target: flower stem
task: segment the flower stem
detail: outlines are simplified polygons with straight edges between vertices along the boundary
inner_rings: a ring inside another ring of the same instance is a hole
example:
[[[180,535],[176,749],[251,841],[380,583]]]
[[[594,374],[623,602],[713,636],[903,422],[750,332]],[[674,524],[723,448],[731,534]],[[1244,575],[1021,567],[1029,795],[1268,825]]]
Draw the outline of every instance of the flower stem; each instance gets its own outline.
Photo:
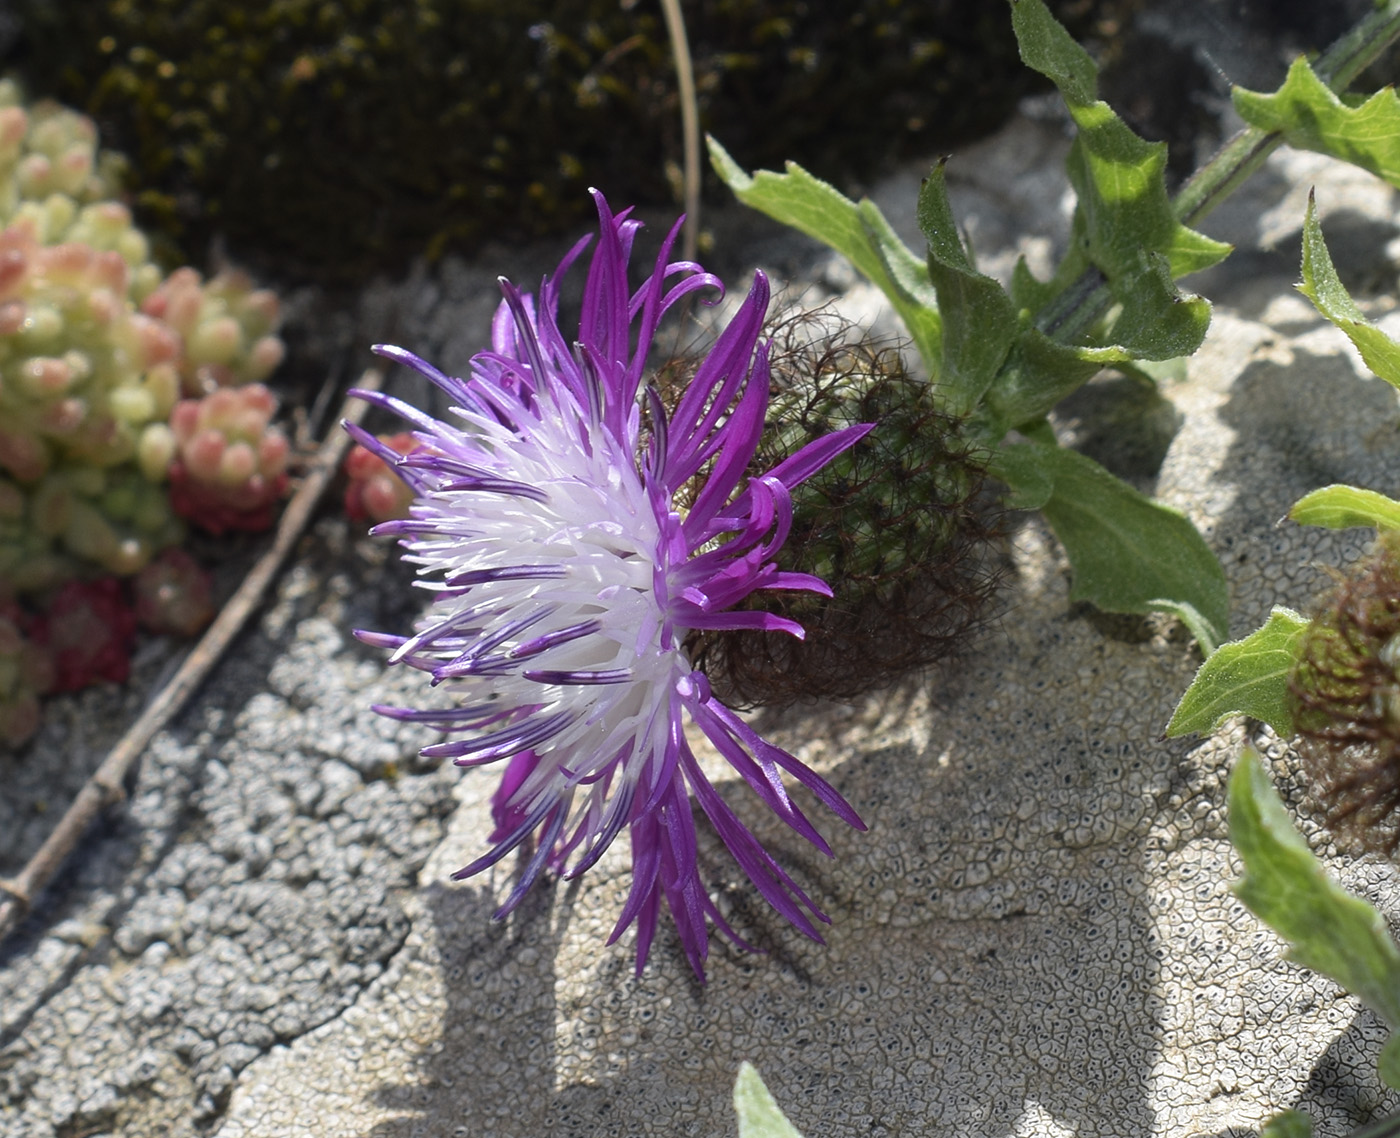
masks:
[[[1177,219],[1187,225],[1195,225],[1235,191],[1264,164],[1270,154],[1283,142],[1283,134],[1247,126],[1226,142],[1181,188],[1172,203]],[[1334,93],[1341,93],[1365,68],[1377,59],[1400,35],[1400,0],[1390,0],[1350,29],[1319,58],[1313,70]],[[1102,315],[1112,301],[1110,291],[1101,270],[1090,268],[1062,295],[1073,299],[1067,304],[1051,304],[1038,322],[1042,330],[1065,342],[1073,340]]]
[[[677,80],[683,132],[684,158],[684,203],[686,218],[683,234],[683,259],[693,262],[697,252],[701,185],[698,104],[691,55],[679,0],[660,0],[670,39]]]
[[[1283,140],[1281,133],[1247,127],[1236,134],[1183,185],[1173,203],[1176,216],[1185,224],[1193,224],[1204,217],[1258,169]],[[1335,93],[1340,93],[1400,35],[1400,2],[1393,1],[1374,11],[1334,43],[1317,62],[1314,69],[1320,79]]]

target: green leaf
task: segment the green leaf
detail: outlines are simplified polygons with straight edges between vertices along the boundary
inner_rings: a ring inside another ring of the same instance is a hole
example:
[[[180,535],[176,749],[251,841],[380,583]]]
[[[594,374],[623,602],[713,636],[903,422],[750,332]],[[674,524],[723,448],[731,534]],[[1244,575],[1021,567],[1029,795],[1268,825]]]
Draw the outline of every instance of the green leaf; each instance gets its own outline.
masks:
[[[1095,64],[1051,14],[1042,0],[1011,0],[1013,22],[1022,61],[1055,82],[1079,130],[1066,166],[1077,194],[1092,259],[1111,281],[1128,279],[1141,270],[1142,251],[1165,255],[1173,278],[1202,269],[1227,257],[1231,247],[1183,226],[1172,210],[1163,177],[1167,151],[1164,143],[1149,143],[1134,134],[1106,103],[1098,99]]]
[[[931,376],[938,376],[938,362],[941,356],[942,319],[937,307],[937,297],[930,281],[926,262],[907,247],[894,231],[874,202],[863,198],[856,208],[868,239],[873,243],[891,285],[888,289],[877,278],[871,278],[883,291],[903,320],[910,335],[925,362]]]
[[[1317,220],[1314,196],[1310,191],[1303,229],[1302,284],[1297,287],[1327,319],[1343,331],[1357,348],[1366,364],[1377,376],[1400,388],[1400,347],[1366,319],[1338,278]]]
[[[1087,601],[1106,611],[1123,613],[1172,612],[1185,623],[1208,656],[1228,629],[1228,592],[1223,570],[1202,537],[1182,513],[1146,497],[1079,452],[1040,443],[1030,442],[1001,448],[993,458],[993,473],[1012,489],[1014,505],[1037,504],[1065,549],[1075,575],[1069,599]]]
[[[1374,527],[1379,530],[1400,529],[1400,502],[1376,492],[1344,484],[1334,484],[1311,492],[1295,503],[1287,517],[1300,524],[1335,529],[1359,527]]]
[[[1035,328],[1026,328],[1018,336],[1005,366],[985,395],[986,411],[1000,424],[1016,428],[1047,413],[1061,399],[1075,390],[1104,367],[1124,364],[1134,358],[1128,350],[1115,346],[1098,348],[1067,346],[1051,339]]]
[[[1109,284],[1122,307],[1122,313],[1111,330],[1111,339],[1134,356],[1155,361],[1191,355],[1199,348],[1210,325],[1210,304],[1200,297],[1184,295],[1173,285],[1167,261],[1163,256],[1139,251],[1133,269]]]
[[[1077,105],[1067,99],[1071,115],[1079,131],[1066,162],[1067,173],[1079,199],[1079,208],[1084,216],[1091,260],[1104,271],[1109,280],[1128,279],[1141,270],[1143,251],[1165,256],[1173,279],[1208,267],[1226,258],[1233,248],[1186,227],[1175,216],[1165,186],[1166,144],[1143,141],[1103,102]]]
[[[1011,0],[1013,26],[1022,60],[1028,66],[1051,79],[1067,101],[1081,105],[1097,101],[1097,67],[1087,53],[1039,0]]]
[[[1345,892],[1325,871],[1294,826],[1253,749],[1242,754],[1231,777],[1229,791],[1229,826],[1231,839],[1245,864],[1245,876],[1233,888],[1248,909],[1289,943],[1289,956],[1301,965],[1325,975],[1362,999],[1394,1028],[1400,1025],[1400,952],[1379,913],[1370,904]]]
[[[1389,1087],[1394,1090],[1400,1090],[1400,1035],[1392,1035],[1383,1047],[1378,1059],[1378,1074],[1381,1080]]]
[[[1064,290],[1065,268],[1073,268],[1077,277],[1083,259],[1100,269],[1121,312],[1104,337],[1136,357],[1158,360],[1191,354],[1199,347],[1209,322],[1209,304],[1200,298],[1181,295],[1171,281],[1214,264],[1226,257],[1232,248],[1181,224],[1172,208],[1163,177],[1166,160],[1166,144],[1148,142],[1135,135],[1108,104],[1098,99],[1096,66],[1051,15],[1043,0],[1011,0],[1013,22],[1023,61],[1055,82],[1078,129],[1065,166],[1078,198],[1071,251],[1052,282],[1041,284],[1021,264],[1013,275],[1012,294],[1018,305],[1038,314]]]
[[[1261,1130],[1259,1138],[1312,1138],[1313,1130],[1311,1120],[1306,1114],[1293,1110],[1286,1110],[1270,1119]]]
[[[1383,88],[1357,106],[1348,106],[1321,80],[1306,59],[1300,56],[1292,65],[1284,84],[1275,94],[1262,94],[1235,87],[1231,94],[1236,110],[1248,124],[1269,132],[1278,132],[1294,147],[1317,151],[1355,164],[1400,187],[1400,99],[1392,87]]]
[[[947,196],[943,162],[939,162],[922,186],[917,205],[918,223],[928,242],[928,275],[934,286],[943,323],[943,354],[939,384],[954,413],[966,414],[976,406],[1004,363],[1018,330],[1018,315],[1002,286],[993,279],[977,272],[962,244]]]
[[[794,163],[788,162],[785,175],[763,170],[749,176],[712,136],[707,141],[713,167],[740,201],[824,243],[846,256],[852,264],[883,292],[903,320],[930,374],[936,378],[942,356],[941,325],[935,294],[923,260],[900,241],[874,203],[864,199],[859,205]]]
[[[746,1061],[741,1064],[734,1090],[734,1104],[738,1119],[739,1138],[803,1138],[785,1117],[754,1066]]]
[[[1287,680],[1294,666],[1308,621],[1294,611],[1275,605],[1266,624],[1244,639],[1223,644],[1205,661],[1179,703],[1165,732],[1168,738],[1190,733],[1207,734],[1231,714],[1245,714],[1268,723],[1281,738],[1293,735]]]
[[[1182,356],[1163,360],[1140,360],[1116,366],[1126,374],[1136,376],[1145,382],[1157,386],[1163,383],[1177,383],[1185,381],[1188,374],[1188,357]]]

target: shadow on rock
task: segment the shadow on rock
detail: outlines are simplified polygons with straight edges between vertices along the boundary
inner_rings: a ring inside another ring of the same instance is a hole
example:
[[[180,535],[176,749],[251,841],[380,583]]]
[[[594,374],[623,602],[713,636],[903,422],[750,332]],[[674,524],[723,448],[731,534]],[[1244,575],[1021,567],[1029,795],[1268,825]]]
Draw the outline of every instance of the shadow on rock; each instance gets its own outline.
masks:
[[[797,708],[763,721],[783,746],[844,751],[845,760],[819,764],[872,827],[868,835],[847,830],[798,792],[837,855],[829,862],[781,825],[738,779],[718,780],[719,793],[832,919],[826,947],[810,943],[767,909],[699,818],[701,858],[726,916],[767,953],[754,957],[713,944],[707,985],[694,983],[665,918],[642,977],[631,979],[630,934],[610,948],[594,933],[609,926],[626,881],[586,879],[576,893],[541,888],[502,931],[489,930],[484,904],[467,891],[434,886],[429,901],[445,996],[441,1032],[416,1081],[380,1089],[374,1101],[407,1113],[372,1130],[373,1138],[449,1133],[551,1136],[733,1134],[730,1094],[740,1061],[754,1061],[797,1127],[807,1133],[952,1133],[993,1138],[1044,1116],[1082,1136],[1151,1132],[1154,1115],[1145,1093],[1156,1057],[1158,932],[1144,904],[1149,838],[1161,806],[1180,785],[1179,747],[1139,744],[1149,732],[1087,729],[1065,694],[1031,699],[1053,640],[1069,635],[1081,649],[1126,658],[1145,649],[1103,642],[1086,626],[1069,633],[1044,618],[1030,651],[972,667],[936,711],[916,689],[871,702],[867,710]],[[1156,723],[1162,699],[1156,688],[1124,692]]]

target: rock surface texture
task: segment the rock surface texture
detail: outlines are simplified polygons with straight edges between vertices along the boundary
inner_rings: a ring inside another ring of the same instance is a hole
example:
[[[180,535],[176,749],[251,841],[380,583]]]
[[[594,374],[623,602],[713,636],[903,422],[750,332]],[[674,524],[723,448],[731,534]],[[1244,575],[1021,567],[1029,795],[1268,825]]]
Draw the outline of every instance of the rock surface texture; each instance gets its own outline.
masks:
[[[831,780],[871,825],[867,835],[824,824],[837,856],[828,863],[800,845],[709,755],[720,791],[834,918],[826,947],[806,942],[755,901],[713,837],[700,837],[713,886],[737,927],[768,951],[751,957],[716,946],[707,986],[697,985],[670,935],[660,936],[641,979],[633,978],[629,944],[602,946],[628,887],[622,842],[580,883],[539,888],[504,926],[489,922],[518,868],[511,859],[463,885],[448,875],[484,850],[493,775],[427,767],[413,756],[428,739],[372,715],[371,701],[401,702],[420,677],[383,669],[348,629],[406,627],[417,603],[383,550],[328,521],[306,543],[276,600],[184,716],[146,755],[130,805],[97,833],[0,958],[0,1133],[17,1137],[401,1138],[735,1134],[729,1095],[739,1061],[752,1060],[804,1135],[1244,1136],[1286,1106],[1309,1110],[1327,1138],[1400,1106],[1373,1075],[1384,1027],[1329,983],[1282,960],[1282,946],[1228,892],[1238,868],[1226,838],[1223,786],[1246,726],[1208,740],[1156,741],[1200,658],[1172,622],[1108,617],[1068,602],[1067,565],[1041,522],[1018,520],[1001,616],[954,669],[847,706],[799,707],[764,720],[773,737]],[[1275,525],[1292,501],[1317,485],[1343,480],[1395,494],[1400,460],[1398,401],[1293,289],[1305,193],[1315,183],[1325,230],[1347,282],[1364,297],[1394,291],[1388,246],[1399,234],[1392,191],[1364,174],[1311,156],[1283,153],[1206,228],[1240,250],[1194,287],[1217,302],[1209,340],[1161,405],[1126,414],[1123,382],[1096,380],[1065,409],[1057,427],[1145,489],[1187,511],[1221,557],[1231,582],[1233,635],[1253,630],[1275,602],[1305,608],[1363,537]],[[1019,246],[1042,272],[1066,225],[1060,126],[1022,119],[949,165],[955,204],[986,267],[1006,273]],[[367,301],[367,328],[393,307],[397,342],[455,368],[483,341],[493,275],[505,267],[452,266]],[[782,279],[802,275],[810,302],[838,292],[850,313],[889,326],[848,266],[734,211],[714,225]],[[66,719],[56,715],[24,764],[91,765],[133,707],[95,696]],[[1332,868],[1390,914],[1400,914],[1400,878],[1391,867],[1333,853]],[[876,195],[911,243],[916,170]],[[1303,805],[1292,753],[1267,735],[1258,738],[1286,795]],[[0,873],[14,869],[44,829],[28,822],[0,845]],[[22,773],[0,764],[4,786],[23,785]]]

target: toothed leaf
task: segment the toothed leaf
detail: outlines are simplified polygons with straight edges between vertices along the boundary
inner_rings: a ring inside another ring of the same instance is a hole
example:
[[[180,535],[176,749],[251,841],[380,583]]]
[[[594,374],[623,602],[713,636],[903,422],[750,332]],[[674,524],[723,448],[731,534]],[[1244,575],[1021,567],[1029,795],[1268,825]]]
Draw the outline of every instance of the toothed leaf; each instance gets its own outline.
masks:
[[[1243,639],[1223,644],[1204,662],[1174,712],[1165,734],[1170,738],[1190,733],[1207,734],[1229,715],[1246,714],[1267,723],[1284,739],[1294,733],[1287,680],[1294,666],[1308,621],[1294,611],[1275,605],[1266,624]]]
[[[1217,559],[1187,518],[1177,510],[1146,497],[1080,453],[1040,442],[1004,446],[995,456],[993,472],[1028,501],[1036,501],[1066,551],[1075,575],[1069,599],[1088,601],[1105,611],[1123,613],[1172,612],[1185,623],[1207,654],[1225,637],[1228,625],[1228,593],[1224,575]]]
[[[734,1090],[734,1104],[738,1119],[739,1138],[803,1138],[785,1117],[757,1071],[749,1062],[743,1062],[740,1067]]]
[[[1260,1133],[1260,1138],[1312,1138],[1313,1132],[1311,1120],[1306,1114],[1293,1110],[1287,1110],[1271,1118],[1264,1126]]]
[[[1236,110],[1247,123],[1262,130],[1281,133],[1286,141],[1294,147],[1316,151],[1353,163],[1400,187],[1400,99],[1393,88],[1385,87],[1357,106],[1349,106],[1320,79],[1307,60],[1300,56],[1291,66],[1283,86],[1273,94],[1258,93],[1235,87],[1231,94]]]
[[[1394,1028],[1400,1025],[1400,951],[1380,914],[1369,903],[1346,892],[1325,870],[1292,823],[1268,775],[1253,750],[1246,750],[1236,765],[1229,784],[1229,834],[1245,865],[1245,875],[1233,888],[1246,907],[1289,943],[1289,956],[1299,964],[1331,978],[1378,1012]]]
[[[1302,282],[1298,288],[1326,318],[1343,331],[1357,348],[1367,366],[1378,376],[1395,386],[1400,387],[1400,346],[1368,321],[1338,278],[1317,219],[1314,198],[1310,192],[1303,228]]]
[[[822,242],[846,256],[856,268],[881,289],[904,322],[930,374],[937,377],[942,356],[941,327],[936,296],[923,260],[898,238],[876,206],[867,199],[857,204],[795,163],[788,162],[785,174],[758,170],[752,176],[745,172],[714,138],[707,139],[713,167],[740,201]]]
[[[943,356],[939,375],[942,394],[955,413],[971,412],[988,389],[1005,360],[1018,331],[1018,317],[1009,297],[997,281],[977,272],[963,246],[947,198],[944,168],[940,161],[925,181],[918,199],[917,216],[928,245],[928,275],[934,285],[943,322]]]
[[[1299,500],[1289,511],[1289,518],[1300,524],[1332,529],[1360,527],[1374,527],[1380,530],[1400,529],[1400,502],[1373,491],[1342,484],[1334,484],[1314,491]]]

